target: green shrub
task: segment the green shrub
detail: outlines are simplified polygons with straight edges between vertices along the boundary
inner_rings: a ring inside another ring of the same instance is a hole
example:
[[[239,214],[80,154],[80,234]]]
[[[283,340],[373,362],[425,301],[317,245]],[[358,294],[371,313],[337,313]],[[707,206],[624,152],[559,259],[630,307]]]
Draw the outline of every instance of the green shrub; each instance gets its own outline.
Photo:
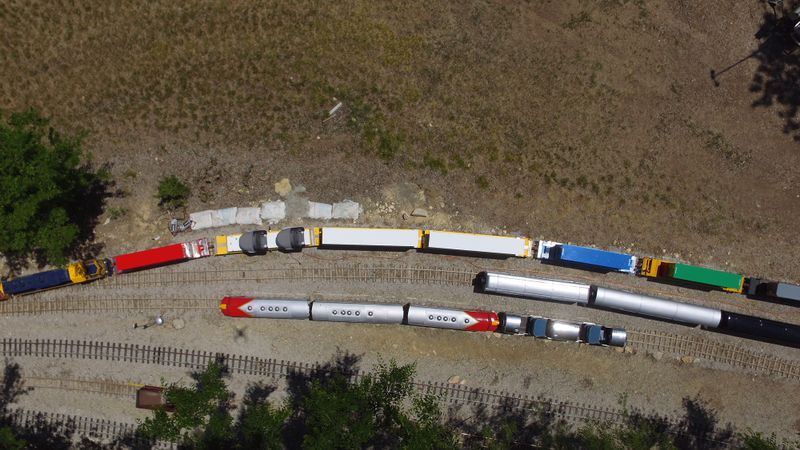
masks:
[[[162,179],[159,183],[157,197],[159,200],[159,206],[165,209],[170,210],[185,207],[188,198],[190,194],[190,189],[174,175]]]

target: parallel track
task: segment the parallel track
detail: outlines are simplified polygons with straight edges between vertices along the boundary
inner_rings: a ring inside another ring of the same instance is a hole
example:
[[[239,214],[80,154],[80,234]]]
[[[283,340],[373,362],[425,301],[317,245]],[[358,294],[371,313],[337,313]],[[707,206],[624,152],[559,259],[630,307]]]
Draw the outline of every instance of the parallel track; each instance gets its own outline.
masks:
[[[685,356],[723,364],[738,368],[779,376],[794,380],[800,380],[800,362],[786,359],[770,354],[758,352],[737,344],[719,342],[693,335],[679,335],[657,331],[629,329],[627,347],[637,353],[654,353],[658,352],[680,356]],[[53,300],[21,301],[11,301],[0,303],[0,315],[33,315],[74,312],[151,311],[171,311],[184,310],[217,311],[219,300],[215,298],[120,298],[114,299],[83,297],[64,297]],[[437,306],[460,307],[456,304],[441,304]]]
[[[261,379],[283,380],[292,375],[325,375],[334,372],[325,365],[317,363],[306,363],[232,354],[180,349],[170,347],[89,341],[54,340],[1,339],[0,344],[0,354],[7,357],[27,357],[84,359],[168,366],[200,371],[213,361],[221,361],[231,374],[257,376]],[[477,404],[485,406],[545,411],[555,418],[574,423],[596,420],[621,422],[626,418],[622,410],[568,402],[557,402],[547,399],[536,398],[517,393],[481,389],[439,382],[414,382],[415,389],[420,393],[436,395],[444,402],[454,405],[468,405]],[[91,382],[79,379],[76,383],[66,382],[65,388],[115,395],[127,395],[132,386],[111,382]],[[350,381],[357,381],[367,373],[361,372],[347,373]]]
[[[422,266],[406,265],[383,266],[373,265],[347,265],[332,265],[316,267],[300,266],[293,266],[281,268],[267,268],[236,270],[198,270],[142,271],[110,277],[83,287],[87,289],[95,287],[131,287],[164,286],[175,284],[201,284],[236,281],[253,281],[257,282],[287,280],[389,282],[470,286],[475,275],[475,270],[430,268]]]
[[[695,336],[686,336],[659,332],[638,330],[627,330],[628,340],[626,345],[635,351],[652,353],[660,352],[703,359],[736,367],[780,376],[794,380],[800,380],[800,362],[780,358],[776,356],[751,350],[736,344],[721,343]]]

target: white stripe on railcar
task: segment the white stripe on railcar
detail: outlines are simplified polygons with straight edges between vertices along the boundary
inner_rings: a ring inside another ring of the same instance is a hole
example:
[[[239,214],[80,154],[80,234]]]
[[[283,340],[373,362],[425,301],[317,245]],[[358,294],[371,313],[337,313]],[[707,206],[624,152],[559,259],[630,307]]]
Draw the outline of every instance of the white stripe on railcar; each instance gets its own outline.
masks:
[[[529,257],[531,253],[531,240],[526,238],[476,234],[439,231],[426,230],[427,248],[434,250],[438,250],[494,254],[523,257]]]
[[[324,227],[321,234],[321,245],[338,246],[384,247],[407,248],[421,248],[421,230],[415,229],[389,229],[367,228],[338,228]]]

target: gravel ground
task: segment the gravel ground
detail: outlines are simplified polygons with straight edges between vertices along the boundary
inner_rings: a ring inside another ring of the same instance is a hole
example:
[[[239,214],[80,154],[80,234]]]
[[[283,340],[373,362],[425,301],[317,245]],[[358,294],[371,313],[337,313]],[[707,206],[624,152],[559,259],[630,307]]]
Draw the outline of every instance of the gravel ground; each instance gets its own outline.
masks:
[[[685,364],[668,356],[662,359],[619,352],[612,349],[493,334],[468,333],[385,325],[365,325],[225,318],[213,307],[208,310],[176,311],[169,308],[170,299],[193,297],[215,299],[227,295],[280,296],[303,298],[410,303],[489,309],[541,315],[556,318],[596,322],[611,326],[700,335],[714,341],[738,343],[749,349],[800,361],[799,350],[641,318],[563,304],[477,294],[468,287],[401,283],[380,283],[306,280],[112,288],[109,284],[56,290],[19,300],[34,301],[66,297],[162,299],[167,326],[134,329],[134,323],[143,324],[154,317],[155,311],[90,312],[52,315],[3,317],[0,321],[3,337],[95,340],[167,346],[307,362],[330,360],[336,353],[347,352],[358,356],[360,368],[367,369],[380,360],[394,359],[402,363],[417,363],[419,380],[444,382],[457,374],[467,385],[616,408],[620,396],[627,395],[629,406],[668,415],[680,410],[682,398],[700,396],[719,414],[720,422],[793,437],[800,431],[800,401],[796,394],[799,383],[704,362]],[[278,254],[255,258],[240,256],[210,258],[159,270],[166,271],[272,268],[293,264],[316,266],[331,264],[406,264],[436,267],[527,271],[564,279],[597,280],[601,283],[689,299],[694,303],[710,305],[729,303],[732,309],[795,320],[797,313],[785,306],[750,301],[725,293],[698,293],[684,289],[650,283],[634,277],[591,274],[516,260],[488,260],[407,253],[380,253],[313,251],[297,255]],[[174,368],[117,362],[19,357],[24,374],[51,377],[110,379],[125,382],[156,384],[165,381],[189,381],[189,371]],[[25,395],[18,404],[22,407],[130,421],[147,415],[134,409],[132,400],[85,393],[40,389]],[[232,386],[240,395],[253,377],[233,376]],[[183,329],[174,329],[170,321],[179,317],[186,323]]]

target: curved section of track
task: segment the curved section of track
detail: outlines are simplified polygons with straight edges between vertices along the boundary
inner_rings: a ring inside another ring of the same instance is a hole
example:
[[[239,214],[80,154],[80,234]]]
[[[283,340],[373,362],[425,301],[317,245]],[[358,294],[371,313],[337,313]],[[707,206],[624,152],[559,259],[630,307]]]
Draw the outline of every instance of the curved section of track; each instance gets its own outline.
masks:
[[[333,265],[316,267],[298,266],[275,268],[232,270],[143,271],[111,277],[86,286],[86,288],[110,286],[123,287],[164,286],[174,284],[197,283],[212,283],[234,281],[265,281],[288,280],[331,281],[396,282],[453,285],[471,285],[476,272],[474,270],[433,268],[411,265],[353,265]]]

